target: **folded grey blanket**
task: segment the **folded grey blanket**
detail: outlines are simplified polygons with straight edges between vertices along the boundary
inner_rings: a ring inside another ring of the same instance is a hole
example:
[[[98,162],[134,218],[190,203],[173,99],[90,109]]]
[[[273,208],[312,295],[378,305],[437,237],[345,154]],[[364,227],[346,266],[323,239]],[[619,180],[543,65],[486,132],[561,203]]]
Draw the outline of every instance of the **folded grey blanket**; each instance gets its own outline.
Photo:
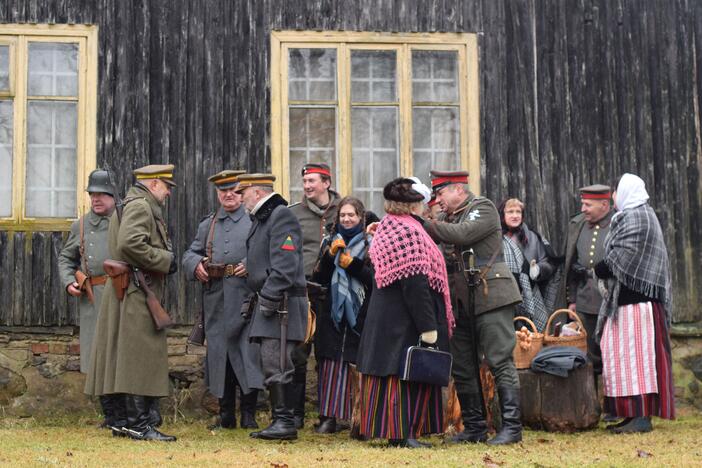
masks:
[[[578,348],[567,346],[547,346],[542,349],[533,360],[531,364],[531,369],[536,372],[542,372],[547,373],[561,377],[567,377],[569,372],[586,364],[587,360],[586,354]]]

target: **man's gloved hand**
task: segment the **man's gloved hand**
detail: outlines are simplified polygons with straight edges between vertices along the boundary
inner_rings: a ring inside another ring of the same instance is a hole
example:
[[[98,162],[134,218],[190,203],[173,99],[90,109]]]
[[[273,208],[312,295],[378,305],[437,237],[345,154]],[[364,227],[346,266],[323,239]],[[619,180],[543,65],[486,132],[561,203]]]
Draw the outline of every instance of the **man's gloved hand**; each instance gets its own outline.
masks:
[[[532,281],[536,281],[538,279],[540,272],[540,268],[538,264],[537,265],[536,260],[532,260],[530,263],[529,272],[529,276]]]
[[[354,260],[354,259],[350,254],[346,252],[342,252],[339,257],[339,266],[345,269],[349,267],[350,265]]]
[[[339,238],[340,239],[335,239],[331,244],[330,249],[329,247],[329,252],[331,256],[336,256],[337,252],[341,249],[345,249],[346,245],[343,239]]]
[[[571,267],[571,272],[574,276],[576,280],[582,281],[586,281],[591,275],[588,269],[584,266],[578,262],[574,262]]]
[[[427,331],[420,334],[420,340],[425,343],[430,344],[435,344],[438,338],[438,334],[437,330],[430,330],[432,331]]]
[[[170,275],[176,273],[178,270],[178,266],[175,253],[173,253],[173,255],[169,269],[168,274]]]
[[[260,312],[266,317],[270,317],[278,312],[279,305],[279,301],[275,301],[264,297],[264,296],[259,295],[258,303]]]

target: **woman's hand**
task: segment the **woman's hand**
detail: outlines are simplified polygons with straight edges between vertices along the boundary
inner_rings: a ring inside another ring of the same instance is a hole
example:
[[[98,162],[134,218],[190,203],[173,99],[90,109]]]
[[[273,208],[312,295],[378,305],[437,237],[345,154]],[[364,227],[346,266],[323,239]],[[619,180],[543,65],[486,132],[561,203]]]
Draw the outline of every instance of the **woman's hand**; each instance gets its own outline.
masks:
[[[370,224],[369,224],[366,229],[366,233],[370,235],[374,235],[376,231],[379,224],[379,222],[374,222]]]
[[[353,261],[354,260],[352,256],[348,253],[346,252],[342,252],[339,257],[339,266],[340,266],[345,269],[348,268]]]
[[[540,273],[540,268],[535,259],[532,259],[530,263],[529,272],[530,279],[535,282],[538,278]]]
[[[330,246],[329,251],[330,255],[335,256],[339,250],[342,250],[346,248],[346,245],[343,239],[339,238],[333,241]]]
[[[438,339],[438,334],[437,330],[430,330],[432,331],[427,331],[420,334],[420,340],[425,343],[430,344],[435,344]]]

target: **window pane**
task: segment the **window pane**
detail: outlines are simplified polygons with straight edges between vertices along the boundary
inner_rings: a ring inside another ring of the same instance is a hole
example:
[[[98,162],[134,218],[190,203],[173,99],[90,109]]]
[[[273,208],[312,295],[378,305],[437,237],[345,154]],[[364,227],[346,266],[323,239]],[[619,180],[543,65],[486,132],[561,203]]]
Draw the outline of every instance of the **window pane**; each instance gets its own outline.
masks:
[[[7,217],[12,215],[12,194],[13,140],[13,102],[9,100],[0,100],[0,217]]]
[[[383,214],[382,191],[385,184],[399,175],[399,155],[397,109],[384,107],[362,108],[352,108],[352,136],[353,194],[361,199],[367,208],[379,214]]]
[[[336,100],[336,49],[291,49],[289,55],[289,100],[329,101]]]
[[[58,102],[28,101],[27,132],[26,215],[30,217],[52,217],[67,218],[76,216],[76,171],[77,107],[76,103]]]
[[[415,107],[413,111],[413,161],[414,175],[427,182],[430,178],[429,170],[433,169],[442,170],[456,170],[460,168],[459,121],[458,109],[454,108],[426,107]]]
[[[78,44],[52,43],[36,43],[29,44],[28,91],[29,96],[78,96]]]
[[[312,162],[323,162],[330,166],[332,174],[336,174],[336,113],[334,108],[291,108],[289,112],[290,120],[289,130],[290,134],[289,143],[290,191],[292,201],[298,201],[302,195],[301,184],[301,171],[304,164]]]
[[[9,45],[0,45],[0,91],[9,91],[10,82],[9,77]]]
[[[431,51],[415,50],[412,54],[412,69],[413,101],[418,102],[458,102],[458,64],[457,51]]]
[[[351,99],[355,102],[396,102],[396,51],[362,51],[354,50],[351,56],[351,78],[352,92]]]

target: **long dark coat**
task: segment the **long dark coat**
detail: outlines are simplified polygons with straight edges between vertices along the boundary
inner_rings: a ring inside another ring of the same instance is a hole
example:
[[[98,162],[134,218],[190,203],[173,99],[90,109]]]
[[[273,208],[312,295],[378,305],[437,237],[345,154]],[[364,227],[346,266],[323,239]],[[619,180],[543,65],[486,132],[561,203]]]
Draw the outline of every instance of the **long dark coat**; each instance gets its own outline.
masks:
[[[287,206],[287,202],[275,192],[256,212],[252,217],[252,225],[246,242],[247,248],[247,284],[251,290],[270,300],[281,301],[286,292],[292,293],[287,302],[288,320],[287,341],[301,342],[305,339],[309,303],[306,296],[306,283],[302,253],[302,235],[299,222]],[[262,314],[257,305],[251,320],[250,338],[255,341],[261,338],[280,338],[281,326],[278,314],[267,317]]]
[[[441,350],[448,351],[448,327],[443,296],[432,289],[425,275],[415,275],[397,281],[383,288],[378,288],[375,282],[359,347],[357,359],[357,365],[359,372],[370,375],[381,376],[397,375],[408,347],[417,345],[421,333],[437,329],[438,335],[437,345]]]
[[[251,292],[247,286],[245,278],[231,277],[212,279],[203,286],[203,304],[206,340],[207,340],[206,381],[210,393],[221,399],[224,395],[227,359],[231,364],[240,387],[244,393],[263,388],[263,377],[259,366],[260,358],[258,344],[248,342],[249,325],[242,317],[240,312],[242,303],[250,296]],[[207,254],[207,245],[211,222],[215,222],[210,263],[221,264],[236,264],[246,261],[246,238],[251,226],[251,221],[242,205],[231,214],[221,208],[200,223],[196,236],[189,248],[184,254],[182,264],[186,278],[191,281],[197,281],[194,272],[197,266]]]
[[[85,393],[93,395],[120,393],[158,397],[167,396],[169,391],[167,338],[165,330],[157,331],[147,307],[145,293],[131,282],[122,301],[118,301],[113,289],[112,280],[108,279],[104,291],[94,339],[89,370],[86,378]],[[144,186],[137,184],[128,191],[126,199],[130,200],[124,208],[121,223],[117,220],[117,212],[111,216],[108,238],[111,259],[124,261],[145,271],[148,281],[157,298],[163,299],[165,287],[165,276],[153,277],[147,272],[167,274],[174,257],[162,212],[162,207]]]
[[[355,278],[363,284],[366,291],[366,295],[357,317],[356,327],[352,329],[344,319],[337,330],[331,316],[331,293],[330,288],[325,300],[317,312],[316,331],[314,340],[315,348],[315,355],[317,359],[337,360],[341,358],[347,362],[356,362],[359,343],[365,320],[372,290],[373,280],[373,270],[366,252],[365,259],[354,259],[346,270],[349,275]],[[328,287],[335,269],[334,258],[327,254],[328,250],[323,246],[323,251],[313,274],[312,280]]]

